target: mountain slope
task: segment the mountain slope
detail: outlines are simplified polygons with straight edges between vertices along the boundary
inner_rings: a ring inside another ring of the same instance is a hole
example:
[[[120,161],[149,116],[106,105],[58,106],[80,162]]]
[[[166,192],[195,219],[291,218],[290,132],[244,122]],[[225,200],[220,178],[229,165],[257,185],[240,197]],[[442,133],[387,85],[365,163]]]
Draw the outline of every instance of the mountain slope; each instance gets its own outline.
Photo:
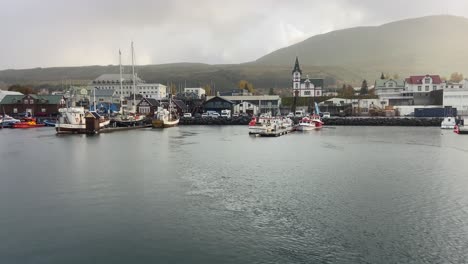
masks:
[[[355,70],[367,72],[377,72],[381,71],[404,74],[428,72],[446,74],[456,71],[461,72],[468,72],[468,55],[466,43],[468,43],[468,19],[462,17],[448,16],[429,16],[425,17],[398,21],[375,27],[362,27],[340,30],[312,37],[294,45],[275,51],[258,59],[255,63],[266,65],[280,65],[287,61],[292,61],[297,53],[303,65],[324,66],[338,65]]]

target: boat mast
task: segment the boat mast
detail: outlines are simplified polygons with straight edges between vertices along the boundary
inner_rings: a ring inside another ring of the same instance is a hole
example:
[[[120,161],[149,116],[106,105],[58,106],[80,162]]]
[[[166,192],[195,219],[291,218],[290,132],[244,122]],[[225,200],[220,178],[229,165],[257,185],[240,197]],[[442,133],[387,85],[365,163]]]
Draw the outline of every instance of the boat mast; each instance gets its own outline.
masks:
[[[123,100],[123,86],[122,82],[123,82],[122,76],[122,72],[121,55],[121,51],[119,48],[119,67],[120,83],[120,111],[122,115],[123,113],[123,106],[122,108]]]
[[[135,111],[136,107],[136,101],[135,97],[136,83],[135,71],[134,64],[134,52],[133,41],[131,42],[132,56],[132,66],[133,84],[133,106],[132,108],[133,112],[137,112]]]

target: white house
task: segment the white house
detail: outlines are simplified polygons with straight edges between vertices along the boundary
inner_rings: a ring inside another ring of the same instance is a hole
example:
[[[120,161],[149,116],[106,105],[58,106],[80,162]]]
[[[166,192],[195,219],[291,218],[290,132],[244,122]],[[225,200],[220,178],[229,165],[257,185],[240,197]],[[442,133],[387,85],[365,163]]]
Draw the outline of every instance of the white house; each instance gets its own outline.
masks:
[[[405,93],[405,80],[401,79],[379,79],[375,81],[375,91],[380,100],[388,101],[389,105],[413,105],[413,93]]]
[[[306,78],[302,78],[302,71],[299,64],[298,57],[296,57],[295,65],[292,71],[292,80],[293,96],[298,95],[296,96],[303,97],[317,97],[322,96],[322,92],[324,84],[323,79],[310,79],[306,74]]]
[[[116,95],[121,95],[124,97],[130,97],[133,93],[134,90],[133,85],[133,74],[122,74],[122,88],[120,85],[120,74],[103,74],[97,78],[88,85],[90,90],[96,89],[113,90]],[[143,80],[136,76],[135,79],[135,94],[139,94],[146,98],[161,99],[167,97],[167,86],[157,83],[147,83],[143,81]]]
[[[201,97],[206,96],[206,92],[205,89],[201,88],[197,87],[199,88],[184,88],[184,93],[187,94],[192,94],[197,95],[198,98],[203,98]]]

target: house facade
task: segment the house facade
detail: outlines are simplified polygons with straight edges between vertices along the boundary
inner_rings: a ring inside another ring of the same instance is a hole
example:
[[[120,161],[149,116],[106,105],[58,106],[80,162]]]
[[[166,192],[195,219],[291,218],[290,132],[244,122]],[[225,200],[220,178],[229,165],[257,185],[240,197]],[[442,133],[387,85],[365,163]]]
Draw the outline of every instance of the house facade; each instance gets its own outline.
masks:
[[[232,111],[235,104],[235,103],[224,97],[218,96],[208,96],[207,99],[203,105],[205,111],[215,111],[221,114],[221,110],[227,109]]]
[[[59,108],[65,107],[65,98],[61,95],[40,95],[30,94],[28,95],[6,95],[0,103],[2,109],[5,113],[9,115],[16,116],[22,114],[27,113],[32,116],[46,116],[57,115]]]
[[[301,69],[299,64],[298,57],[296,57],[295,65],[292,71],[292,90],[293,96],[304,97],[318,97],[322,96],[322,92],[324,85],[323,79],[310,79],[308,75],[303,78]]]
[[[159,105],[159,101],[153,98],[142,98],[138,104],[137,105],[137,111],[139,114],[148,115],[153,115],[157,109],[160,104]]]
[[[413,105],[413,94],[405,92],[406,84],[404,79],[379,79],[375,81],[375,92],[379,99],[387,101],[389,105]]]

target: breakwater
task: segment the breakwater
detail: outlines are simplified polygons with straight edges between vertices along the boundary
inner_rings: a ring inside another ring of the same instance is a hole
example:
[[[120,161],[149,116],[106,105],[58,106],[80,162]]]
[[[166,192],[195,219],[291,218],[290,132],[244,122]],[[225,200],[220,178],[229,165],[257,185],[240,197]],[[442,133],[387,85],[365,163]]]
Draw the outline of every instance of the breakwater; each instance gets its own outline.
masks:
[[[436,126],[440,126],[443,118],[417,118],[395,117],[337,117],[335,118],[329,118],[323,120],[326,126]],[[249,116],[229,119],[223,118],[180,118],[180,125],[248,125],[251,119]],[[295,118],[292,119],[296,125],[299,122],[300,118]]]

